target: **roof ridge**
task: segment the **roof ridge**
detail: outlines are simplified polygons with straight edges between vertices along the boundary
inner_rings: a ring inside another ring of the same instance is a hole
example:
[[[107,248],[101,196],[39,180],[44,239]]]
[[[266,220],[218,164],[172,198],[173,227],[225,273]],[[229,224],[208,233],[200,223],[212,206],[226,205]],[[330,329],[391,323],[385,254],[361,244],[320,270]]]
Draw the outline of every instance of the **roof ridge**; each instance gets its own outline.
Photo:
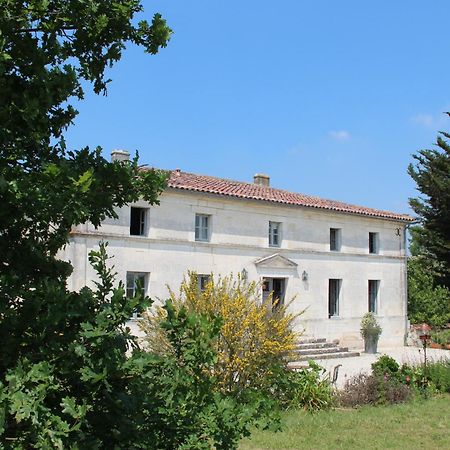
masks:
[[[177,170],[170,170],[169,187],[179,189],[190,190],[234,197],[273,202],[277,203],[331,210],[374,217],[384,218],[405,221],[412,221],[414,220],[410,215],[357,205],[337,200],[327,199],[317,196],[289,191],[270,186],[266,186],[248,182],[216,177],[209,175],[196,174],[175,169]],[[237,192],[235,187],[243,187],[242,192]]]

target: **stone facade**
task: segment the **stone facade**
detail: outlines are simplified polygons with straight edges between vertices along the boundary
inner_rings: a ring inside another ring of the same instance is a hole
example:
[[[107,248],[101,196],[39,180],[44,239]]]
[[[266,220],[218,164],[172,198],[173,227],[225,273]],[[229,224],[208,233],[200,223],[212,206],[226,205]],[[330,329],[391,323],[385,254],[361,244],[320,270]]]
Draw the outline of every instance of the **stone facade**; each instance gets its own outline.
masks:
[[[99,240],[109,241],[108,251],[119,277],[125,281],[128,274],[139,274],[145,276],[145,289],[152,298],[165,299],[168,294],[167,285],[176,290],[189,269],[201,274],[244,274],[250,280],[265,281],[266,288],[281,289],[285,300],[294,311],[305,310],[297,325],[308,335],[341,340],[342,344],[353,347],[361,347],[362,343],[359,333],[359,325],[362,315],[369,310],[369,296],[383,330],[379,345],[395,345],[403,343],[406,329],[406,271],[405,228],[410,219],[406,216],[383,217],[265,201],[170,187],[161,195],[159,206],[150,206],[142,201],[118,210],[118,220],[106,220],[98,230],[89,223],[76,227],[62,256],[73,264],[75,270],[69,280],[69,289],[78,290],[85,285],[91,285],[95,275],[88,262],[88,251],[97,248]],[[269,221],[277,228],[277,242],[269,242]],[[141,229],[130,234],[130,220]],[[207,223],[200,223],[196,216],[207,217]],[[201,235],[201,226],[206,229],[207,236]],[[370,250],[369,233],[374,241]],[[131,207],[136,208],[131,217]],[[136,220],[136,213],[142,215]]]

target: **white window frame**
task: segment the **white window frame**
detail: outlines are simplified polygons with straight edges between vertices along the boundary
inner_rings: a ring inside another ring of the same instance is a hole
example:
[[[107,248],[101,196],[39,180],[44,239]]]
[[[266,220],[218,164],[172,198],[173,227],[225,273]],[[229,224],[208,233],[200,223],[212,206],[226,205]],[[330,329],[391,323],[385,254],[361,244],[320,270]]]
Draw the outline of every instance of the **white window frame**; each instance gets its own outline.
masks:
[[[277,248],[281,247],[282,235],[282,224],[281,222],[269,221],[269,247],[277,247]]]
[[[206,214],[195,214],[195,241],[202,242],[207,242],[210,240],[211,232],[211,216]]]
[[[330,228],[330,251],[339,252],[341,251],[341,229],[339,228]]]

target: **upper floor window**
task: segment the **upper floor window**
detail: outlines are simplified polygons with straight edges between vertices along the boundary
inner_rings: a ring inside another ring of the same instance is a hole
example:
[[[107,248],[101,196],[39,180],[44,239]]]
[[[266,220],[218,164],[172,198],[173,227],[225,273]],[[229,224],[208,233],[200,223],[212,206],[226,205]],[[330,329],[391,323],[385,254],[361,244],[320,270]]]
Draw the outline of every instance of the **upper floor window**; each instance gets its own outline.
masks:
[[[368,280],[368,311],[373,313],[376,314],[378,313],[378,302],[379,280]]]
[[[130,220],[130,235],[134,235],[143,236],[146,234],[147,209],[143,208],[131,207]]]
[[[269,246],[274,247],[280,247],[281,241],[281,224],[282,223],[278,222],[269,221]]]
[[[195,241],[209,241],[210,233],[210,216],[203,214],[196,214],[195,219]]]
[[[336,228],[330,228],[330,251],[340,251],[341,249],[341,230]]]
[[[371,254],[375,254],[379,253],[379,233],[371,232],[369,232],[369,253]]]

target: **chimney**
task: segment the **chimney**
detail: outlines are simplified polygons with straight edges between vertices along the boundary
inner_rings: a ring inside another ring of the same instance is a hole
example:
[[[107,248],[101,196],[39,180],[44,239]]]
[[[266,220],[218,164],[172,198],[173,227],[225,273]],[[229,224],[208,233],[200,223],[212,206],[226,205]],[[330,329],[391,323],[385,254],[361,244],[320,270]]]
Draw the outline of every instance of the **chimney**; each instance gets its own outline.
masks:
[[[113,162],[117,161],[122,162],[129,161],[130,154],[128,151],[116,149],[111,152],[111,161]]]
[[[270,178],[269,176],[265,174],[258,173],[254,175],[254,184],[260,185],[263,186],[270,186]]]

